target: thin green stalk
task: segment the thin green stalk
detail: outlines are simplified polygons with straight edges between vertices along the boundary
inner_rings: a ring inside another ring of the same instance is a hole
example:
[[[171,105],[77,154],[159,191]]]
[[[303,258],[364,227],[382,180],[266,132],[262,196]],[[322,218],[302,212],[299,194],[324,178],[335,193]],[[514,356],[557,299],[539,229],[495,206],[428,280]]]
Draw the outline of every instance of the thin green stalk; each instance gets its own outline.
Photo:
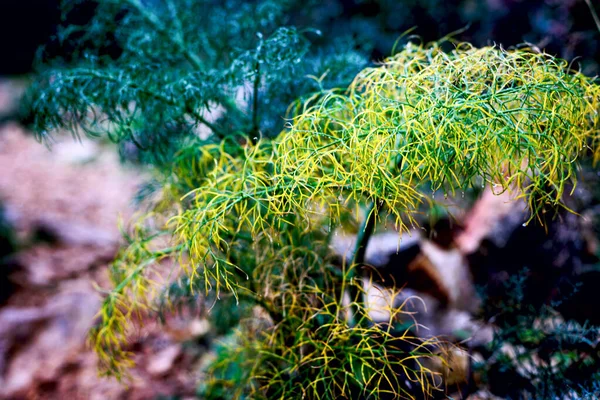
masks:
[[[255,75],[253,87],[253,97],[252,120],[252,130],[253,134],[251,139],[253,144],[257,143],[259,136],[258,108],[258,99],[260,84],[260,65],[258,61],[256,61],[255,68]]]
[[[360,310],[359,302],[363,302],[363,296],[356,280],[361,278],[362,274],[357,273],[357,269],[363,266],[365,259],[366,250],[370,239],[374,232],[375,224],[379,211],[379,206],[377,201],[373,201],[367,210],[367,214],[360,227],[357,236],[357,240],[355,246],[351,268],[348,274],[350,296],[352,303],[351,312],[352,310],[352,318],[351,325],[356,326],[360,325],[361,319],[358,318]]]
[[[600,33],[600,19],[597,14],[590,0],[585,0],[585,1],[589,8],[595,23],[597,28],[599,31]]]
[[[376,199],[369,205],[366,216],[360,227],[357,236],[351,267],[348,276],[350,283],[349,288],[351,300],[354,300],[352,311],[352,318],[356,319],[360,311],[358,303],[359,301],[363,302],[364,300],[360,290],[355,281],[359,275],[356,268],[362,268],[365,261],[366,250],[369,242],[374,232],[376,220],[381,210],[380,202]],[[402,158],[398,155],[390,160],[390,168],[392,171],[400,167]],[[396,135],[395,150],[399,148],[401,141],[401,135]],[[361,319],[357,320],[351,321],[351,325],[360,325]],[[365,274],[360,274],[361,277]]]

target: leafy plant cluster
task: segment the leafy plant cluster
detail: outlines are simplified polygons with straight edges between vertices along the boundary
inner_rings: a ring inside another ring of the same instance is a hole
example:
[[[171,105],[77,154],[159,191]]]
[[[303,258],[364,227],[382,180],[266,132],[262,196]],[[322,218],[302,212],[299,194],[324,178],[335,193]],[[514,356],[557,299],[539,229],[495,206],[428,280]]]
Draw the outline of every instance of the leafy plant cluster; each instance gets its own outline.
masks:
[[[423,201],[433,201],[436,191],[444,193],[467,189],[471,184],[491,184],[507,189],[519,187],[534,215],[543,207],[560,205],[565,185],[575,179],[575,157],[596,145],[598,86],[578,73],[566,70],[566,63],[531,51],[504,51],[494,48],[477,49],[460,43],[450,54],[442,51],[437,44],[422,46],[409,44],[379,67],[362,70],[347,90],[326,91],[295,105],[288,128],[275,139],[197,147],[192,176],[200,180],[197,188],[188,193],[167,193],[166,238],[174,243],[167,249],[154,249],[157,237],[143,234],[126,249],[112,270],[116,288],[107,298],[95,340],[106,366],[117,370],[128,354],[119,345],[127,341],[127,321],[133,311],[153,305],[141,300],[153,298],[153,275],[161,270],[156,261],[168,254],[174,254],[185,275],[218,295],[227,291],[266,310],[272,325],[251,342],[258,356],[246,386],[253,396],[282,397],[306,396],[335,398],[339,396],[375,395],[388,390],[397,395],[414,396],[406,382],[419,381],[421,390],[429,394],[433,374],[421,360],[435,355],[408,332],[391,331],[402,312],[396,309],[385,329],[374,325],[360,299],[356,268],[364,256],[364,248],[375,226],[391,219],[401,231],[410,227]],[[332,265],[328,243],[337,228],[350,219],[358,229],[358,243],[353,258],[341,271]],[[392,338],[411,345],[393,353]],[[191,170],[183,168],[171,179],[186,179]],[[352,294],[350,304],[345,304],[341,295],[347,290]],[[419,190],[426,182],[433,191],[430,195]],[[355,361],[361,365],[360,375],[354,367]],[[418,363],[406,370],[408,361]],[[394,365],[405,369],[400,375]]]
[[[132,362],[128,348],[132,319],[174,304],[178,298],[205,293],[218,309],[224,297],[244,305],[239,334],[232,335],[231,344],[208,369],[212,378],[202,390],[203,397],[278,398],[422,398],[441,390],[438,372],[429,367],[431,359],[443,358],[444,342],[420,339],[411,331],[410,316],[390,306],[390,320],[384,324],[374,324],[364,303],[360,267],[372,232],[391,221],[401,232],[416,224],[419,213],[439,196],[467,190],[473,186],[494,185],[498,190],[520,190],[535,218],[544,207],[560,205],[567,184],[574,182],[578,157],[590,151],[597,157],[600,87],[563,61],[531,49],[505,51],[495,47],[478,48],[462,43],[407,43],[378,67],[364,68],[364,56],[342,42],[326,47],[310,47],[313,31],[281,25],[299,4],[292,2],[236,2],[111,0],[101,3],[93,23],[84,27],[70,26],[61,35],[82,42],[82,61],[74,67],[51,68],[34,83],[27,98],[36,130],[42,137],[59,128],[95,136],[104,134],[125,146],[134,144],[142,159],[156,166],[156,182],[146,203],[146,212],[125,236],[127,243],[110,269],[114,286],[105,296],[99,323],[90,336],[106,373],[121,376]],[[356,232],[358,237],[352,258],[337,266],[328,244],[341,228]],[[101,55],[109,31],[123,48],[116,60]],[[172,274],[181,278],[179,283],[164,289]]]
[[[86,25],[68,25],[59,31],[58,41],[73,50],[69,53],[77,62],[65,68],[68,60],[50,59],[25,99],[32,126],[43,138],[54,129],[68,129],[76,136],[82,133],[94,136],[106,134],[110,139],[123,145],[125,154],[132,146],[139,158],[156,166],[168,168],[175,153],[193,142],[217,142],[227,136],[246,133],[252,138],[275,136],[283,124],[282,118],[289,103],[306,93],[329,87],[346,85],[355,73],[367,64],[365,56],[354,49],[352,41],[343,38],[325,45],[313,44],[320,34],[319,30],[289,25],[290,16],[302,12],[301,4],[293,1],[261,1],[257,2],[180,0],[145,2],[137,0],[99,2],[94,19]],[[80,1],[67,1],[63,7],[66,19]],[[115,41],[120,53],[112,58],[108,49]]]

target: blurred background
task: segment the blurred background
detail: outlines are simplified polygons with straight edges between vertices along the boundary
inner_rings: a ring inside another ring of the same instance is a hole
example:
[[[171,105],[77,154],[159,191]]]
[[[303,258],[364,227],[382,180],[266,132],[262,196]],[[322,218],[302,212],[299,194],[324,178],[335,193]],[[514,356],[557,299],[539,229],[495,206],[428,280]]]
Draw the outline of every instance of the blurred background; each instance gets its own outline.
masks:
[[[97,3],[81,1],[65,16],[56,0],[3,0],[0,4],[0,398],[107,399],[196,398],[203,366],[211,356],[210,343],[219,334],[202,313],[177,314],[167,327],[149,319],[130,350],[135,353],[134,383],[128,386],[97,376],[95,353],[86,347],[87,334],[102,301],[96,285],[107,286],[106,270],[121,245],[118,219],[127,220],[135,209],[132,200],[150,172],[142,163],[123,162],[123,153],[106,140],[74,139],[67,135],[54,137],[51,149],[39,143],[28,128],[31,116],[22,111],[20,98],[47,58],[76,63],[79,53],[60,39],[62,24],[85,26],[92,20]],[[353,53],[355,72],[391,54],[397,39],[407,30],[425,43],[449,35],[477,46],[498,45],[507,48],[527,43],[569,61],[589,77],[600,73],[600,34],[593,10],[600,13],[600,0],[339,0],[303,1],[285,17],[286,24],[321,32],[310,39],[316,47],[334,43]],[[546,268],[545,263],[554,265],[552,282],[535,282],[549,290],[539,295],[545,299],[565,275],[594,283],[600,283],[596,266],[600,196],[595,169],[589,167],[581,173],[586,177],[572,200],[575,210],[587,217],[586,222],[565,216],[566,228],[551,227],[549,233],[513,227],[503,244],[485,242],[478,254],[495,251],[494,273],[501,277],[527,262],[528,268]],[[600,305],[592,289],[582,289],[563,313],[584,322],[594,318],[581,310],[582,303],[591,308]],[[481,214],[482,205],[475,211],[464,210],[464,220],[475,226],[506,217]],[[118,41],[107,35],[101,52],[116,59],[122,50]],[[488,384],[510,380],[501,369],[488,375]],[[261,2],[228,1],[230,7],[257,5]],[[483,235],[498,236],[489,225]],[[495,394],[502,398],[509,395],[496,387]],[[529,251],[531,260],[523,261],[522,252]],[[568,261],[555,264],[559,256]],[[45,50],[42,58],[39,51],[43,45]],[[482,262],[474,256],[472,263]]]
[[[436,0],[372,1],[329,0],[321,2],[307,1],[304,5],[309,12],[290,15],[289,24],[321,30],[323,40],[350,35],[356,38],[372,60],[380,59],[390,54],[394,43],[401,34],[411,28],[416,28],[412,33],[419,36],[426,42],[438,39],[455,31],[462,30],[456,37],[479,46],[495,43],[507,47],[527,42],[542,48],[549,53],[570,60],[579,57],[584,72],[590,76],[598,73],[598,59],[600,50],[597,39],[598,31],[588,4],[598,3],[592,0],[587,4],[585,0]],[[36,52],[41,45],[47,45],[58,32],[58,27],[61,22],[60,0],[44,0],[30,1],[4,0],[0,6],[0,32],[3,38],[0,49],[3,55],[0,71],[1,75],[19,75],[31,72]],[[82,24],[89,20],[94,12],[95,6],[93,2],[80,2],[74,11],[68,14],[68,22]]]

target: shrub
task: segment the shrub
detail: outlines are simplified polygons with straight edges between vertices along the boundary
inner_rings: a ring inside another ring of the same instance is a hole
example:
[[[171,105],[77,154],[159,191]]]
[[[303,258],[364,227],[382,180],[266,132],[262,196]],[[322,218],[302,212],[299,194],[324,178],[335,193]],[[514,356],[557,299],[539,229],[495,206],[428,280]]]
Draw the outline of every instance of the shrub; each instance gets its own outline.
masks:
[[[286,26],[261,37],[251,50],[219,53],[211,38],[245,38],[244,18],[226,2],[217,15],[237,22],[235,33],[229,21],[205,35],[194,36],[192,17],[200,15],[205,3],[185,1],[179,6],[199,11],[180,16],[173,2],[157,2],[155,10],[171,17],[163,20],[136,0],[128,0],[123,7],[120,2],[106,2],[98,24],[113,25],[115,12],[123,12],[114,31],[123,44],[123,55],[113,61],[86,55],[85,67],[52,71],[38,80],[29,97],[40,134],[59,127],[94,135],[104,132],[117,141],[126,139],[143,149],[168,149],[151,162],[162,167],[156,173],[161,190],[146,203],[149,210],[126,236],[128,243],[110,269],[114,288],[107,294],[92,338],[105,372],[120,375],[131,362],[126,348],[132,316],[164,305],[165,259],[174,260],[182,289],[216,296],[232,296],[252,313],[263,310],[263,324],[240,324],[241,332],[210,368],[214,381],[201,392],[210,399],[235,395],[248,398],[337,398],[420,397],[432,395],[439,382],[426,360],[439,357],[444,345],[436,340],[421,340],[413,334],[401,309],[392,309],[388,324],[374,324],[362,300],[360,268],[372,232],[391,221],[401,232],[416,224],[418,213],[438,195],[456,194],[473,186],[494,185],[498,191],[518,189],[532,211],[531,218],[540,217],[542,208],[560,206],[566,183],[574,182],[578,158],[589,150],[600,156],[596,149],[600,87],[562,61],[530,49],[506,51],[495,47],[476,48],[459,42],[451,51],[442,51],[440,42],[421,46],[410,42],[378,67],[362,69],[346,89],[327,88],[319,78],[315,88],[290,92],[301,97],[290,106],[287,122],[279,136],[263,134],[263,114],[270,122],[280,113],[257,104],[261,100],[288,101],[283,89],[269,92],[286,81],[283,77],[298,73],[300,56],[308,54],[308,44],[299,31]],[[328,244],[340,228],[357,232],[357,243],[351,259],[336,267]],[[249,82],[253,86],[251,105],[233,101],[235,90]],[[266,2],[257,8],[270,28],[273,3]],[[218,106],[227,110],[222,119],[209,121],[208,112]],[[209,130],[207,140],[193,132],[201,124]]]
[[[410,386],[403,381],[422,380],[429,372],[418,359],[434,356],[412,337],[408,347],[392,344],[399,339],[393,334],[394,317],[384,330],[371,324],[362,305],[354,278],[375,225],[391,218],[401,230],[413,223],[420,204],[428,197],[418,189],[427,182],[433,193],[465,190],[473,183],[499,185],[505,190],[520,188],[534,214],[543,207],[560,205],[564,185],[575,178],[575,158],[594,141],[597,124],[598,86],[582,76],[565,70],[566,65],[544,55],[526,51],[508,52],[493,48],[476,49],[463,44],[446,54],[435,44],[428,47],[409,45],[378,68],[366,69],[357,76],[348,91],[329,91],[297,105],[287,130],[274,140],[230,142],[197,148],[194,174],[201,184],[167,212],[167,233],[184,274],[202,282],[207,290],[229,291],[266,309],[274,326],[259,333],[251,346],[262,346],[247,385],[257,394],[287,398],[302,395],[352,398],[357,392],[372,395],[385,388],[399,395]],[[115,344],[126,339],[124,322],[142,299],[150,297],[152,265],[168,251],[152,250],[144,234],[125,250],[115,265],[114,277],[117,287],[105,301],[103,323],[94,337],[109,366],[127,356]],[[331,265],[327,243],[343,220],[363,221],[354,258],[341,272]],[[353,293],[352,316],[347,322],[341,295],[346,289]],[[398,376],[394,364],[405,368],[407,359],[418,363]],[[181,195],[168,194],[169,204]],[[182,168],[180,178],[191,171]],[[400,334],[401,344],[409,338]],[[355,362],[363,368],[358,374]]]

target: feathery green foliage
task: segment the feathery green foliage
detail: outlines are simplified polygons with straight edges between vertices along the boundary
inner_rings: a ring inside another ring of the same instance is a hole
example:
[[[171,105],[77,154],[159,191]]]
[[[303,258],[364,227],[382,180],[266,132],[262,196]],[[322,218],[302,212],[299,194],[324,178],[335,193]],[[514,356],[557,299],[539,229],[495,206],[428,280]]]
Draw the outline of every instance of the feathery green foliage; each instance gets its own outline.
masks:
[[[139,0],[99,1],[94,19],[87,25],[68,25],[59,32],[58,39],[72,51],[74,62],[63,60],[44,60],[42,72],[29,90],[25,100],[35,130],[43,140],[55,129],[66,129],[76,136],[83,133],[94,136],[106,135],[123,146],[124,154],[132,146],[140,160],[161,168],[169,168],[173,154],[192,143],[216,143],[226,136],[244,134],[254,138],[275,136],[283,125],[282,117],[288,105],[299,96],[325,88],[346,85],[366,63],[366,57],[354,49],[353,42],[342,38],[331,44],[316,43],[320,34],[317,30],[290,26],[290,15],[301,15],[306,9],[296,1],[262,1],[252,2],[201,0],[166,0],[146,2]],[[84,0],[66,0],[63,9],[66,16]]]
[[[381,199],[394,214],[398,224],[422,197],[415,189],[424,182],[431,182],[433,191],[451,192],[466,187],[477,177],[504,190],[512,186],[522,188],[532,211],[540,210],[542,205],[559,205],[565,184],[574,178],[576,157],[588,148],[596,149],[598,114],[598,86],[582,75],[568,70],[568,63],[531,51],[503,51],[492,48],[475,49],[462,43],[449,55],[436,45],[426,48],[409,44],[403,51],[386,61],[382,68],[369,68],[360,73],[353,83],[348,94],[330,93],[307,107],[295,119],[291,132],[282,139],[285,170],[281,172],[288,179],[303,181],[307,175],[318,176],[320,186],[335,190],[339,187],[348,189],[352,198]]]
[[[390,306],[390,321],[375,325],[361,299],[363,288],[357,276],[371,232],[390,220],[402,231],[414,225],[423,205],[435,200],[436,193],[455,193],[476,185],[496,185],[497,191],[518,189],[529,205],[534,219],[544,207],[560,205],[566,183],[574,183],[578,157],[591,150],[597,160],[600,87],[562,61],[529,49],[513,50],[457,44],[451,52],[442,51],[440,42],[421,46],[410,42],[378,67],[364,69],[364,57],[344,42],[328,47],[311,46],[312,31],[284,25],[288,14],[303,11],[295,2],[260,2],[169,0],[151,2],[110,0],[100,3],[95,20],[84,27],[71,26],[61,34],[65,40],[78,39],[81,61],[73,67],[48,69],[31,88],[26,99],[34,117],[34,128],[43,137],[55,129],[69,129],[73,134],[106,135],[118,143],[135,145],[141,160],[156,166],[158,185],[148,185],[156,193],[148,202],[149,212],[138,221],[110,272],[114,287],[106,295],[99,322],[90,336],[106,373],[121,376],[131,364],[127,343],[132,331],[132,318],[156,310],[168,300],[163,287],[177,276],[188,291],[233,296],[251,311],[264,313],[262,324],[241,324],[242,333],[229,350],[245,373],[230,373],[220,358],[209,368],[215,381],[203,390],[205,397],[288,398],[426,397],[438,389],[439,379],[427,362],[443,353],[444,344],[435,339],[423,341],[410,332],[410,316]],[[356,254],[340,268],[335,264],[328,244],[341,226],[359,227]],[[108,33],[118,42],[123,52],[114,59],[102,54]]]
[[[274,140],[244,141],[225,140],[219,145],[197,147],[193,170],[175,168],[174,179],[185,179],[190,173],[199,185],[168,210],[166,228],[184,275],[202,283],[207,291],[227,291],[254,302],[268,313],[272,326],[257,334],[258,355],[247,385],[253,396],[288,398],[304,395],[314,398],[352,397],[356,393],[375,396],[389,390],[402,397],[417,396],[406,382],[419,381],[420,392],[431,393],[435,379],[421,360],[434,356],[430,347],[401,332],[391,333],[371,323],[358,295],[348,305],[341,301],[345,289],[360,291],[354,280],[357,260],[341,272],[332,266],[327,243],[343,220],[373,219],[372,225],[392,219],[401,231],[413,224],[420,205],[438,191],[466,190],[470,185],[496,185],[505,190],[519,189],[530,205],[533,218],[543,207],[560,205],[565,185],[575,180],[576,159],[589,149],[596,149],[600,88],[591,80],[568,69],[566,63],[529,50],[506,51],[492,47],[477,49],[461,43],[450,53],[441,51],[438,44],[423,46],[409,44],[381,66],[362,71],[347,90],[326,91],[292,107],[293,116],[286,130]],[[107,366],[114,369],[125,355],[119,348],[128,339],[124,324],[133,310],[151,305],[152,269],[165,250],[150,251],[143,236],[117,260],[116,288],[107,298],[102,323],[94,338]],[[395,355],[390,337],[406,345]],[[429,195],[418,190],[427,182],[434,191]],[[369,367],[357,374],[354,360]],[[392,327],[399,319],[397,309],[387,327]],[[349,320],[341,316],[350,309],[356,314]],[[168,193],[168,204],[182,193]],[[363,205],[370,202],[376,205],[365,212]]]

